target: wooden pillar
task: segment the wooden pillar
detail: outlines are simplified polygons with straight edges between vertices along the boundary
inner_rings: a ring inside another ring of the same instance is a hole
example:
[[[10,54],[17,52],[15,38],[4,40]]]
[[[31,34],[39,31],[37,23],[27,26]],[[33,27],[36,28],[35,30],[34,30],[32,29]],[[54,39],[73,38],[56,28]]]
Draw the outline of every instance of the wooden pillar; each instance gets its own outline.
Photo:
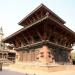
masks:
[[[72,64],[71,52],[71,50],[69,50],[68,53],[68,62]]]
[[[18,51],[17,53],[16,51],[16,62],[22,62],[23,60],[23,55],[22,51]]]
[[[0,52],[0,58],[2,58],[2,52]]]

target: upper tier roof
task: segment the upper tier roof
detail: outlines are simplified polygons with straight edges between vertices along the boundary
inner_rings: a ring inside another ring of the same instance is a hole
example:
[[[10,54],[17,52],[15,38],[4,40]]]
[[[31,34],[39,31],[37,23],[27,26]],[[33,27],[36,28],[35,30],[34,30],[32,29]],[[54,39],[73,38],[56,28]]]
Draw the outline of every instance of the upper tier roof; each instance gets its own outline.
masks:
[[[58,16],[48,8],[43,4],[40,4],[39,6],[30,13],[25,17],[17,24],[24,26],[27,26],[22,24],[24,23],[25,25],[25,23],[28,19],[29,18],[38,12],[39,10],[42,11],[48,12],[50,14],[61,23],[64,24],[66,22]],[[38,14],[37,15],[38,17]]]

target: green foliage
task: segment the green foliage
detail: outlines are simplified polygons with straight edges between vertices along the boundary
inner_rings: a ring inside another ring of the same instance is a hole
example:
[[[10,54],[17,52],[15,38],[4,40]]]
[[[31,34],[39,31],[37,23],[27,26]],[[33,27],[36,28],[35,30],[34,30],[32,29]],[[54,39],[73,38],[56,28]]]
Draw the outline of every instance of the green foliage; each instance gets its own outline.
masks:
[[[75,53],[71,53],[72,60],[75,60]]]

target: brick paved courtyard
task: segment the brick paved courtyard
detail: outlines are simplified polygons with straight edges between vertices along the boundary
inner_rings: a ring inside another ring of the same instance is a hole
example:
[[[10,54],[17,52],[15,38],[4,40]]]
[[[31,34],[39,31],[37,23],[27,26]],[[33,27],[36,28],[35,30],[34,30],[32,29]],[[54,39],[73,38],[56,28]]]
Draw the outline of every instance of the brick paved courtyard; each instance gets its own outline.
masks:
[[[75,71],[61,71],[57,72],[45,73],[35,74],[38,75],[43,75],[41,74],[46,75],[75,75]],[[33,75],[31,74],[23,73],[12,71],[6,70],[2,70],[1,72],[0,70],[0,75]]]
[[[36,70],[33,71],[29,70],[31,71],[27,70],[28,71],[21,69],[19,69],[11,67],[10,68],[6,67],[5,69],[4,67],[2,71],[0,71],[0,75],[75,75],[75,69],[71,67],[70,71],[69,69],[67,70],[54,72],[50,72],[40,71],[39,70],[35,71]],[[74,66],[73,65],[73,67],[74,67]],[[71,71],[71,69],[72,69],[72,70]]]
[[[0,75],[31,75],[33,74],[23,73],[17,72],[4,69],[1,71],[0,70]]]

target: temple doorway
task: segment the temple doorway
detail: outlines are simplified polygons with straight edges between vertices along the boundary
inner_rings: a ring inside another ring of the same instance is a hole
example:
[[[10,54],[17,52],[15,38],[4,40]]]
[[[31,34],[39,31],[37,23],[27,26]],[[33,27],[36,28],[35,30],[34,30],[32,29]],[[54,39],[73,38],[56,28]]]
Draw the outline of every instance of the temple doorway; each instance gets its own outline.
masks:
[[[53,54],[55,59],[55,62],[62,64],[66,63],[67,61],[68,63],[68,54],[67,50],[64,50],[62,49],[57,48],[53,50]]]

